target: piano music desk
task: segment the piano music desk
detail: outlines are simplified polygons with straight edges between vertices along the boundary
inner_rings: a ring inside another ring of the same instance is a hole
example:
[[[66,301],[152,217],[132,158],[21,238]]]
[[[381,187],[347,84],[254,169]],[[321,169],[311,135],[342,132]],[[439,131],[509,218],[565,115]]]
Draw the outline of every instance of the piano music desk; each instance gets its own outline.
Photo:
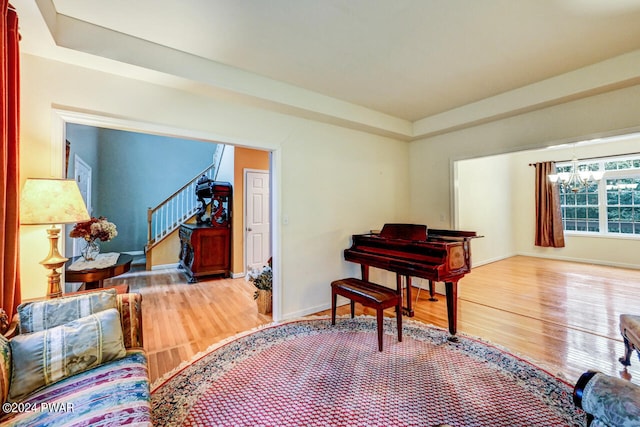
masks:
[[[377,325],[378,343],[379,351],[383,351],[383,310],[390,307],[395,307],[396,311],[398,337],[398,341],[402,342],[402,297],[393,290],[383,286],[355,278],[347,278],[338,280],[332,282],[332,325],[335,325],[336,315],[337,295],[350,299],[351,318],[354,318],[355,308],[355,301],[365,306],[375,308],[377,313]]]

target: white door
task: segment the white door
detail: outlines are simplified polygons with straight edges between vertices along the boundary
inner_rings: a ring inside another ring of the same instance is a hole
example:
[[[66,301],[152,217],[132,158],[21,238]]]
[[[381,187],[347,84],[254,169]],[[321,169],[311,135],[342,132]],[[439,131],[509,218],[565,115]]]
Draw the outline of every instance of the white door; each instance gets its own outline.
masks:
[[[249,269],[256,268],[260,268],[267,263],[271,256],[270,247],[270,215],[269,172],[265,171],[245,170],[245,248],[246,264]]]
[[[86,206],[89,213],[91,216],[92,210],[91,202],[92,172],[92,168],[76,154],[74,157],[74,178],[77,183]],[[80,251],[84,243],[83,239],[73,239],[73,256],[77,256],[80,255]]]

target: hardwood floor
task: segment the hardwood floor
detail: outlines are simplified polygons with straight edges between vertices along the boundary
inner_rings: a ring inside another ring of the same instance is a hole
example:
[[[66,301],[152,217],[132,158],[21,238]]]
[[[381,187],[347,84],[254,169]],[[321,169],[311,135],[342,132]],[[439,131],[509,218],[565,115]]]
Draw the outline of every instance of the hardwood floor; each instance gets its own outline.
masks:
[[[105,287],[121,283],[129,283],[130,291],[143,294],[143,338],[149,361],[150,376],[152,383],[157,379],[215,343],[234,335],[272,321],[271,315],[262,315],[257,312],[256,303],[253,299],[254,286],[244,279],[219,279],[203,280],[193,284],[188,284],[186,275],[176,269],[152,271],[136,271],[105,281]]]
[[[595,369],[611,375],[622,376],[640,384],[640,362],[635,354],[632,359],[632,366],[626,370],[617,360],[623,353],[623,343],[618,329],[619,315],[623,313],[640,313],[640,270],[625,269],[524,257],[519,256],[475,268],[459,283],[458,332],[489,341],[541,366],[573,383],[586,370]],[[243,279],[215,279],[188,285],[184,275],[177,270],[161,270],[149,272],[133,272],[110,280],[107,284],[128,283],[131,291],[143,294],[144,340],[149,359],[151,381],[155,380],[215,342],[271,321],[271,317],[258,314],[253,299],[253,286]],[[421,291],[415,308],[415,320],[443,327],[447,326],[445,297],[441,296],[437,302],[428,301],[428,291]],[[357,314],[375,315],[375,311],[356,305]],[[348,304],[339,308],[339,314],[348,314]],[[385,313],[394,316],[392,308]],[[327,297],[331,293],[327,283]],[[317,314],[331,314],[329,310]]]

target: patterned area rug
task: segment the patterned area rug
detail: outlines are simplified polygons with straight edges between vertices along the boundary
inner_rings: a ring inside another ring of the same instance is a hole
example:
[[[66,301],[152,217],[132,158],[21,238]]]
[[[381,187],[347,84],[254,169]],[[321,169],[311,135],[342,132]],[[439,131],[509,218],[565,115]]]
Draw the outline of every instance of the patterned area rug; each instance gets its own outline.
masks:
[[[513,427],[586,426],[585,414],[573,406],[571,393],[573,386],[535,366],[490,344],[461,335],[457,343],[448,342],[446,330],[411,321],[405,321],[402,344],[397,342],[394,319],[385,319],[384,352],[377,352],[376,320],[368,317],[339,318],[335,327],[326,318],[310,318],[266,327],[226,341],[155,384],[152,391],[152,406],[155,426],[428,426],[447,424],[458,427],[471,426]]]

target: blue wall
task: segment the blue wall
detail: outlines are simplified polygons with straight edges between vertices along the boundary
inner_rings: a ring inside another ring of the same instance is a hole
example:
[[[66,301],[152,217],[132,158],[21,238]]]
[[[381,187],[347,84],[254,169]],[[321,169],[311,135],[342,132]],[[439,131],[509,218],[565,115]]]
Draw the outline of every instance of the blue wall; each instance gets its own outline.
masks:
[[[105,216],[118,227],[118,236],[110,242],[101,242],[101,249],[105,252],[117,252],[142,251],[147,241],[147,208],[154,207],[176,191],[212,163],[217,144],[211,143],[108,129],[94,128],[82,125],[67,124],[67,139],[71,144],[71,151],[68,176],[73,177],[73,157],[76,152],[92,167],[92,198],[93,208],[92,217]],[[67,243],[67,251],[71,247]]]

